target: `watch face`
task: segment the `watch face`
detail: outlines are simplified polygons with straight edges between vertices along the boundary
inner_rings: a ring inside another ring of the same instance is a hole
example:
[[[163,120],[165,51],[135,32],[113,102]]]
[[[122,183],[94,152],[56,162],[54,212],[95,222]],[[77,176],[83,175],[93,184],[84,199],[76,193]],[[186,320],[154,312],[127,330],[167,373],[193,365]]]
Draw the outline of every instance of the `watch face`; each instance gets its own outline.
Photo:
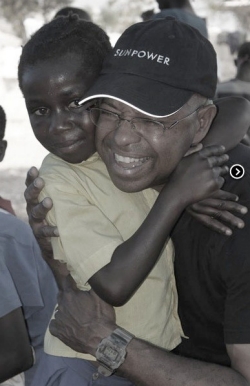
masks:
[[[119,347],[111,342],[110,340],[106,339],[104,339],[100,345],[97,350],[96,355],[97,360],[112,369],[116,369],[123,362],[125,357],[126,351],[124,347]]]
[[[110,346],[106,346],[103,351],[103,355],[107,356],[111,361],[115,361],[119,355],[119,352],[117,350]]]

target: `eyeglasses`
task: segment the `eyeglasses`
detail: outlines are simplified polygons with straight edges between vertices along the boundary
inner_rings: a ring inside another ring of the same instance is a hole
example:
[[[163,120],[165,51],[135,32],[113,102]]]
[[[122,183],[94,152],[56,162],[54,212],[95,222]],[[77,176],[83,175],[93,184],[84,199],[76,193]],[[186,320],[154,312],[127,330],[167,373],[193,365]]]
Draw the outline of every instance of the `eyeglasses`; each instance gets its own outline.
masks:
[[[108,128],[114,130],[120,127],[121,121],[125,121],[129,122],[131,126],[134,131],[141,135],[156,133],[164,133],[165,130],[169,130],[198,111],[200,109],[206,105],[207,99],[206,102],[198,107],[192,112],[186,116],[174,122],[168,127],[162,122],[156,120],[145,118],[137,118],[127,119],[123,118],[118,114],[103,108],[95,107],[89,107],[90,117],[91,121],[99,128]]]

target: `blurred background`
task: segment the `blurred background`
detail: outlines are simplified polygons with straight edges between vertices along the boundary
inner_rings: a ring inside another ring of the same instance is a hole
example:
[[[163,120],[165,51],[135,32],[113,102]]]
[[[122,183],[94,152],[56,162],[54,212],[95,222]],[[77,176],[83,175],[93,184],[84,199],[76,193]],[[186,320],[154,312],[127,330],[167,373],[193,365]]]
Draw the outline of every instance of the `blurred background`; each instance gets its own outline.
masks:
[[[9,144],[5,160],[0,164],[1,172],[1,185],[0,196],[12,199],[14,208],[19,216],[26,220],[25,207],[23,196],[25,175],[28,168],[33,165],[39,167],[46,152],[34,137],[29,123],[22,96],[17,84],[17,67],[22,46],[33,33],[46,22],[50,21],[59,9],[66,6],[78,7],[88,12],[94,22],[100,25],[109,35],[112,43],[115,43],[121,32],[130,25],[143,19],[141,15],[148,11],[158,12],[158,3],[153,0],[71,0],[0,0],[0,103],[3,107],[7,116],[6,138]],[[210,40],[214,46],[218,57],[218,80],[224,81],[234,77],[236,70],[234,63],[238,47],[245,41],[250,40],[250,1],[244,0],[191,0],[191,4],[198,16],[205,18]]]

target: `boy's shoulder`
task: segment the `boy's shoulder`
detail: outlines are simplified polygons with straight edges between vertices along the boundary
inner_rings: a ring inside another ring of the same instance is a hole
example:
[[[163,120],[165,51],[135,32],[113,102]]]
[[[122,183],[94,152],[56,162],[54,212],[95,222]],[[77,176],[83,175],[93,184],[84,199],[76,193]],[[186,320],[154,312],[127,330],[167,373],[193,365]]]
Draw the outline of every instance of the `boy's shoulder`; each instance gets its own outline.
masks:
[[[47,153],[49,154],[43,159],[40,170],[47,170],[47,169],[52,167],[60,169],[73,169],[71,170],[77,169],[81,169],[88,168],[90,165],[95,164],[103,164],[103,163],[98,153],[94,153],[89,159],[81,162],[82,163],[73,164],[66,161],[51,153]]]

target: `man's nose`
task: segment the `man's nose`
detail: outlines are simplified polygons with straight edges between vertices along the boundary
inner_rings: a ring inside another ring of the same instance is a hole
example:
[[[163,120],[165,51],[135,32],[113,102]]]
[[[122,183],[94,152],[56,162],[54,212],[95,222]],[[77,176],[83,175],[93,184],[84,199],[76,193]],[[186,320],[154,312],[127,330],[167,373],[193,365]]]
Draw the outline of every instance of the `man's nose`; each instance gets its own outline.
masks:
[[[134,143],[140,142],[141,138],[137,133],[135,129],[134,128],[133,124],[131,124],[130,120],[125,119],[121,119],[120,122],[119,126],[117,128],[114,132],[114,138],[117,145],[123,146],[127,146]]]
[[[60,110],[60,111],[54,113],[52,117],[50,128],[50,131],[53,133],[59,132],[72,129],[74,124],[71,118],[71,114],[69,112]]]

